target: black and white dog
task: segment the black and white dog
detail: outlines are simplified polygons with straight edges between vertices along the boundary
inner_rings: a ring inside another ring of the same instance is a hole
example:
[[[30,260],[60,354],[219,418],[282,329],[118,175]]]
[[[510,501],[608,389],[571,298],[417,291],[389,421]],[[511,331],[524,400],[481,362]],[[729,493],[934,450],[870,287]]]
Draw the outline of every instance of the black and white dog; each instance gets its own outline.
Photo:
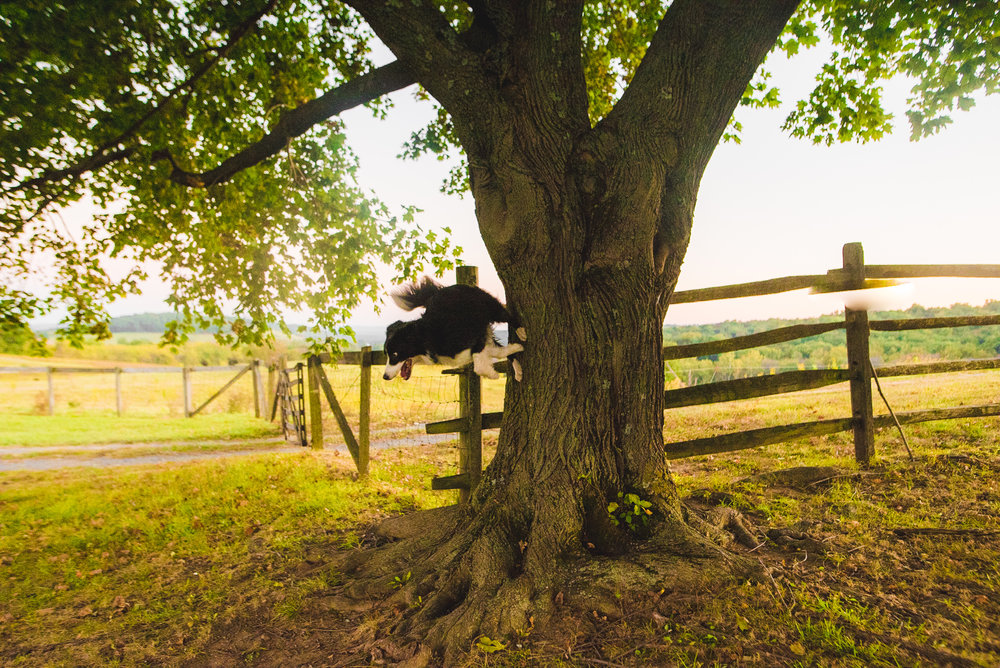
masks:
[[[422,307],[426,310],[420,319],[408,322],[398,321],[388,326],[384,348],[388,361],[383,378],[389,381],[399,374],[404,380],[409,379],[414,362],[441,364],[450,367],[460,367],[472,362],[476,374],[496,379],[499,375],[493,367],[493,362],[524,350],[519,342],[500,346],[494,336],[492,323],[513,323],[513,318],[506,309],[495,297],[475,286],[461,285],[441,286],[427,276],[418,282],[400,286],[389,294],[400,308],[409,311]],[[516,360],[512,360],[516,380],[521,381],[521,369]],[[522,341],[526,338],[523,328],[518,328],[517,333]]]

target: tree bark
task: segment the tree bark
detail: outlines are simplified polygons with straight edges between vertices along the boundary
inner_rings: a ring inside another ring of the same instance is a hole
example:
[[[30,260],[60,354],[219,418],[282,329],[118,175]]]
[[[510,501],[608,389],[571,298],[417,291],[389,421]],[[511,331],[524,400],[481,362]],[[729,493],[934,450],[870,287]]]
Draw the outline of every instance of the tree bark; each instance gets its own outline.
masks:
[[[580,8],[577,3],[475,3],[476,19],[486,24],[488,51],[475,51],[417,2],[390,11],[384,3],[352,1],[400,60],[451,114],[470,165],[470,178],[480,230],[506,290],[508,306],[527,330],[522,382],[508,381],[498,449],[469,504],[365,564],[388,575],[413,565],[414,584],[392,598],[418,608],[396,628],[451,654],[467,650],[480,633],[496,637],[520,632],[553,617],[556,605],[571,598],[582,608],[599,609],[602,577],[631,563],[630,577],[638,587],[686,572],[678,556],[713,560],[731,567],[733,559],[714,545],[679,501],[664,453],[662,324],[688,243],[698,186],[707,162],[747,84],[798,3],[794,1],[674,0],[629,88],[609,117],[591,127],[580,55]],[[630,530],[608,508],[629,493],[650,504]]]

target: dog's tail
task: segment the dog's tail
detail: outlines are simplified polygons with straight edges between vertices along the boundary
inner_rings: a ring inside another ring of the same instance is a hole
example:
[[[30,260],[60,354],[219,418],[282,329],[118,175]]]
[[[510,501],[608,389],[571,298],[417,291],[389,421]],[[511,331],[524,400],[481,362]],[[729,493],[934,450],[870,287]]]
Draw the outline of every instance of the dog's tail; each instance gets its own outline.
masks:
[[[389,294],[397,306],[407,311],[411,311],[417,308],[424,307],[433,295],[443,287],[428,276],[424,276],[416,282],[398,286]]]

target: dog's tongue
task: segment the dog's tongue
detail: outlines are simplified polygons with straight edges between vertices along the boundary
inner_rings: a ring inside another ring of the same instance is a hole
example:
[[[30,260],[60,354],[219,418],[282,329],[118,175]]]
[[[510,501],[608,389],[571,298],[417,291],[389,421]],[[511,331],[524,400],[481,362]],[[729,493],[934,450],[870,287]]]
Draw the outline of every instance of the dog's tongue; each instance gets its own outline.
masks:
[[[412,359],[407,359],[403,364],[400,370],[400,374],[404,381],[410,379],[413,364]]]

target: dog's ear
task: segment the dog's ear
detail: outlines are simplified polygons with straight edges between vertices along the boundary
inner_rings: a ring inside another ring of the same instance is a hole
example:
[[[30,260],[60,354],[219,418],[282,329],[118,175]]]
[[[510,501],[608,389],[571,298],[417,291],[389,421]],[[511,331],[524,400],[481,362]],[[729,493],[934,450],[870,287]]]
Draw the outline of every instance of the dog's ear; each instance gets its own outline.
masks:
[[[388,326],[386,330],[386,337],[387,341],[390,338],[406,325],[406,322],[402,321],[396,321]]]

